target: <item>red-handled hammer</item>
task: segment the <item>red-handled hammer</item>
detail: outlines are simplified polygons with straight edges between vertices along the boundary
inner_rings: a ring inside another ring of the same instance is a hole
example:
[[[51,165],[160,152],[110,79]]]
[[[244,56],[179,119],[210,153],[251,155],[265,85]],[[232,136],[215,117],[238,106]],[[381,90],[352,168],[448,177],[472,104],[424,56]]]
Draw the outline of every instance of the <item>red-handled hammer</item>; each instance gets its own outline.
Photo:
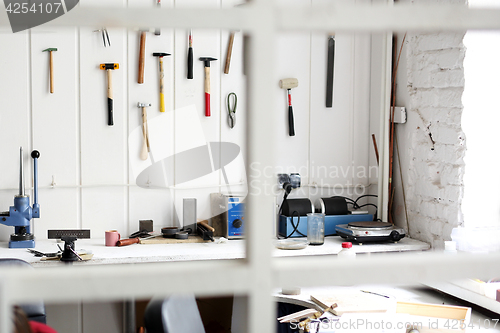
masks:
[[[200,57],[199,59],[200,61],[204,61],[205,71],[205,79],[204,83],[205,91],[205,116],[209,117],[210,115],[211,117],[210,106],[210,61],[216,61],[217,59],[209,57]]]

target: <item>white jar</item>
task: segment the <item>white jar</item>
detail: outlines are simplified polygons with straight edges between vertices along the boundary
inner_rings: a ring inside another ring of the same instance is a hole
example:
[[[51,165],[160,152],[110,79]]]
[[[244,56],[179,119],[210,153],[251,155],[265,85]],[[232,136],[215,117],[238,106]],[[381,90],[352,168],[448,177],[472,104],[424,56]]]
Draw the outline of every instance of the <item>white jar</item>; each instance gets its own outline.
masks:
[[[342,245],[342,250],[337,254],[338,258],[342,259],[347,258],[355,259],[356,257],[356,253],[355,251],[352,247],[352,243],[350,242],[343,242]]]

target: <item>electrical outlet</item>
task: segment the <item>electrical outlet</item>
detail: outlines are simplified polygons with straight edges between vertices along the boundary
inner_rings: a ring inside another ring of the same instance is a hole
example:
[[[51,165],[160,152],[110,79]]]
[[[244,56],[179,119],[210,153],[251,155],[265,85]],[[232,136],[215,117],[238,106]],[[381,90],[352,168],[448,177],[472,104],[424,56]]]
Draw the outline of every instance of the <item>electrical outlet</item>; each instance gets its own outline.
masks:
[[[292,185],[292,188],[299,188],[301,184],[301,177],[299,173],[292,173],[290,174],[278,174],[278,183],[281,189],[282,187],[283,189],[283,185],[286,181]]]

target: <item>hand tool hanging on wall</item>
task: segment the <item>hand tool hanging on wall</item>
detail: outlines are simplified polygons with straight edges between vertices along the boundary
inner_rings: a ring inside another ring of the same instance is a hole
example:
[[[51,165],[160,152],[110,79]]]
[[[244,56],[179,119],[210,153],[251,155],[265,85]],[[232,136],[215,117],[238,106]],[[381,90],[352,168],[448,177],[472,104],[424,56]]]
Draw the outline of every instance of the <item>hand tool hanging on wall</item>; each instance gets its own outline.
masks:
[[[54,93],[53,71],[53,54],[51,54],[55,51],[57,51],[57,48],[48,48],[44,50],[43,51],[43,52],[48,51],[49,53],[49,62],[50,88],[50,93]]]
[[[160,28],[156,28],[155,31],[155,35],[157,36],[161,35],[161,30]],[[161,0],[157,0],[157,8],[161,9]]]
[[[140,40],[139,64],[138,67],[138,83],[143,85],[144,81],[144,76],[145,56],[145,51],[146,35],[146,31],[141,31]]]
[[[166,53],[153,53],[153,57],[154,56],[158,57],[159,61],[160,84],[160,112],[165,112],[164,97],[164,76],[163,57],[166,56],[170,56],[170,54]]]
[[[334,66],[335,44],[335,40],[333,35],[330,35],[328,39],[328,50],[327,71],[326,94],[326,107],[331,108],[333,104],[333,94],[334,72]]]
[[[101,32],[102,36],[103,42],[104,47],[109,46],[110,46],[110,41],[108,33],[106,28],[104,27],[98,30],[94,30],[94,32]],[[107,44],[109,45],[106,45]]]
[[[236,116],[237,100],[237,95],[233,92],[232,92],[228,94],[227,98],[228,118],[228,122],[230,129],[234,128],[236,120]],[[231,107],[231,104],[231,96],[233,96],[233,103]]]
[[[141,150],[140,157],[142,160],[146,160],[148,156],[148,152],[150,151],[149,138],[147,122],[147,118],[146,107],[150,107],[151,105],[152,104],[142,103],[139,102],[137,106],[142,109],[142,118],[143,140],[143,144]]]
[[[298,79],[296,78],[286,78],[288,79],[283,79],[279,81],[279,86],[283,89],[287,89],[288,101],[288,114],[289,132],[289,136],[295,136],[294,125],[293,111],[291,99],[291,89],[297,87],[298,85]]]
[[[188,49],[188,53],[187,66],[188,66],[187,71],[187,79],[193,79],[193,53],[192,42],[193,40],[192,31],[191,29],[189,34],[188,41],[189,45]]]
[[[225,66],[224,71],[225,74],[229,74],[230,63],[231,59],[233,43],[234,42],[234,38],[236,31],[231,31],[227,50]]]
[[[211,117],[210,106],[210,61],[216,61],[217,59],[209,57],[200,57],[200,59],[199,60],[204,62],[205,70],[205,79],[204,83],[205,91],[205,116],[209,117],[210,115]]]
[[[100,64],[100,69],[102,70],[106,70],[107,74],[107,90],[108,112],[108,125],[111,126],[114,124],[113,119],[113,101],[112,80],[112,70],[120,68],[118,63],[103,63],[105,64]]]

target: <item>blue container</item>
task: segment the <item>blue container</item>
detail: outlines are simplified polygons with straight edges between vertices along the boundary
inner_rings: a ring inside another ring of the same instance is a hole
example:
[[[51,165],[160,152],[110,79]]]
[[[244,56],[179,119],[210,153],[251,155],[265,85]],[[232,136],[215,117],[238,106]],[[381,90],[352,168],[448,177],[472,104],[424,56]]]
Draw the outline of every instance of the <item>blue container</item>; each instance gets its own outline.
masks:
[[[325,236],[337,235],[335,229],[336,225],[345,224],[352,222],[363,221],[373,221],[373,214],[356,214],[352,215],[329,215],[325,216]],[[292,217],[288,217],[280,215],[278,232],[280,236],[287,237],[294,229],[292,222]],[[293,218],[293,222],[296,226],[298,221],[297,230],[304,235],[307,236],[307,216],[301,216],[299,220],[295,215]],[[296,231],[289,237],[304,237]]]

